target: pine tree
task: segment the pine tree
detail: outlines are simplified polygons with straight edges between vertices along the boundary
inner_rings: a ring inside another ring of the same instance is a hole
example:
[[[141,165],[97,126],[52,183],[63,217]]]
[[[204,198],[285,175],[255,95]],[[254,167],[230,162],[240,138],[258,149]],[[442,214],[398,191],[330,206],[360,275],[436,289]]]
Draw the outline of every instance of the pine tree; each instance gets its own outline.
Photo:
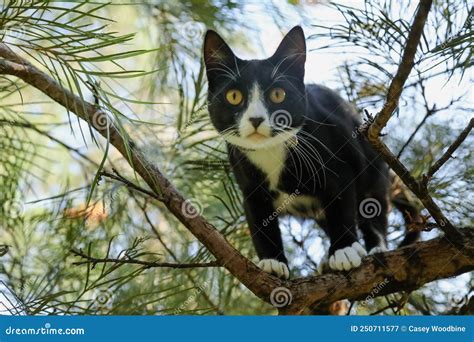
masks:
[[[467,314],[472,305],[474,253],[472,182],[472,95],[460,86],[472,71],[473,10],[466,1],[442,2],[423,1],[409,12],[392,1],[366,2],[362,9],[332,4],[345,20],[336,26],[314,25],[315,34],[308,41],[332,43],[319,48],[317,53],[356,51],[351,59],[340,67],[339,89],[364,114],[366,121],[355,134],[364,134],[405,184],[406,190],[420,205],[423,220],[411,228],[423,231],[425,242],[384,254],[386,264],[383,268],[374,257],[350,275],[334,274],[311,277],[319,264],[309,247],[324,240],[324,235],[307,222],[292,230],[293,220],[283,221],[285,238],[294,264],[293,280],[286,283],[259,271],[251,261],[255,256],[241,207],[241,196],[228,165],[225,146],[210,124],[206,106],[206,81],[201,60],[202,35],[206,28],[217,28],[243,49],[253,46],[244,36],[260,34],[243,15],[247,2],[217,1],[158,2],[151,4],[72,3],[10,0],[0,6],[0,311],[15,314],[144,314],[276,314],[298,314],[315,312],[335,302],[351,313],[394,314]],[[279,26],[288,12],[313,25],[303,7],[320,5],[280,2],[262,5]],[[401,238],[402,214],[394,212],[390,218],[390,244],[394,249]],[[435,86],[443,86],[443,98],[431,98],[430,93]],[[460,291],[449,291],[445,284],[454,284]],[[431,282],[462,274],[459,278]],[[415,252],[418,258],[406,257]]]

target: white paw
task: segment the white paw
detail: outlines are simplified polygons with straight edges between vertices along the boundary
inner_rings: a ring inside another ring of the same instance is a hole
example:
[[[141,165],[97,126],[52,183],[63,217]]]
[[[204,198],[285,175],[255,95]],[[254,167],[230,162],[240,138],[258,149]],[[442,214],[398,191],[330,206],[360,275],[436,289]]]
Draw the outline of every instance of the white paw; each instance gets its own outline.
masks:
[[[371,249],[368,253],[368,255],[370,255],[378,253],[382,253],[388,251],[387,246],[386,248],[383,244],[382,246],[378,246]]]
[[[326,255],[320,262],[316,271],[315,272],[316,275],[321,275],[325,273],[325,269],[326,271],[328,268],[328,258]]]
[[[359,242],[353,242],[352,246],[343,248],[335,251],[333,255],[330,256],[329,261],[329,267],[333,270],[337,270],[341,271],[344,270],[348,271],[349,270],[361,266],[362,258],[368,255],[366,251]]]
[[[280,262],[274,259],[263,259],[258,262],[257,266],[266,272],[278,276],[279,278],[288,279],[289,277],[289,270],[286,264],[282,262]]]

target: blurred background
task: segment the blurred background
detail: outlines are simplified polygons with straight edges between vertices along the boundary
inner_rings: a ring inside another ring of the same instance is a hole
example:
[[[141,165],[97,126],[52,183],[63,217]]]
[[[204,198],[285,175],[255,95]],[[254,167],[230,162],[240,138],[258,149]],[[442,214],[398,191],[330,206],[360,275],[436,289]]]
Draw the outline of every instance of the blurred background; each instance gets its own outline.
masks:
[[[343,1],[293,0],[243,1],[195,0],[191,1],[81,2],[0,1],[0,40],[87,101],[96,103],[140,144],[147,155],[210,222],[214,224],[238,250],[256,261],[241,204],[241,196],[228,166],[224,141],[212,129],[206,107],[206,81],[201,54],[203,35],[209,27],[221,34],[240,58],[264,58],[272,54],[285,33],[295,25],[303,26],[307,39],[306,81],[330,86],[355,105],[360,113],[377,113],[400,60],[417,2],[399,1]],[[138,184],[143,184],[120,155],[86,123],[35,89],[16,78],[0,76],[0,314],[67,314],[146,315],[173,314],[213,315],[274,314],[277,310],[261,301],[223,269],[210,267],[185,269],[153,268],[130,264],[73,264],[82,260],[74,250],[96,258],[127,258],[175,263],[209,262],[213,257],[158,201],[117,181],[120,175]],[[385,130],[387,144],[415,176],[423,174],[472,118],[473,10],[469,0],[434,1],[411,74],[394,117]],[[351,314],[463,314],[472,309],[473,274],[465,274],[455,278],[433,282],[408,295],[396,294],[351,304]],[[430,190],[449,219],[459,227],[473,226],[474,213],[472,135],[433,179]],[[313,222],[287,219],[280,220],[293,278],[312,275],[329,247],[326,237]],[[390,246],[394,249],[404,236],[403,217],[394,211],[390,216]],[[424,240],[440,235],[438,229],[421,233]]]

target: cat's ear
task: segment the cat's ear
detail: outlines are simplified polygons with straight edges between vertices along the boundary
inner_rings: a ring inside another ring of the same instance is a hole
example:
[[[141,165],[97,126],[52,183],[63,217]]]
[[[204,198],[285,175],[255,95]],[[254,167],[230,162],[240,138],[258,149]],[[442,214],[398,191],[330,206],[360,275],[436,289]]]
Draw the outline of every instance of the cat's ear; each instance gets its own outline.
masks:
[[[206,67],[208,73],[214,69],[219,68],[219,64],[230,65],[234,64],[236,58],[234,54],[230,48],[220,36],[214,31],[208,30],[206,33],[204,40],[204,60]]]
[[[283,39],[273,56],[269,59],[276,65],[279,65],[279,70],[282,72],[290,72],[301,78],[304,78],[304,67],[306,59],[306,46],[304,32],[300,26],[294,26]]]

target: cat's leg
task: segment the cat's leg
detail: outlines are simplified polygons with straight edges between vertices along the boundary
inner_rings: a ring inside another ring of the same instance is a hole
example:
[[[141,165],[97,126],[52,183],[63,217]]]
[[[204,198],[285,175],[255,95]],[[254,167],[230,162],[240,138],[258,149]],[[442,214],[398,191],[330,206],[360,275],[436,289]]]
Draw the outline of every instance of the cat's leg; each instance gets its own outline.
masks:
[[[327,223],[328,227],[327,232],[329,236],[331,245],[329,250],[328,265],[332,270],[349,270],[358,267],[362,262],[362,258],[368,254],[363,246],[357,241],[356,220],[356,206],[355,191],[353,186],[350,186],[337,196],[327,199],[324,204]]]
[[[258,256],[260,260],[258,265],[262,270],[275,275],[281,278],[289,279],[289,270],[287,264],[287,260],[285,256],[281,234],[279,227],[278,218],[274,209],[272,197],[263,189],[258,189],[253,192],[245,196],[244,205],[245,213],[252,237],[253,242]]]
[[[371,195],[361,200],[358,206],[358,216],[359,226],[364,238],[366,249],[369,251],[368,254],[373,254],[388,251],[386,240],[388,221],[388,200],[385,193],[378,193],[380,194]]]
[[[382,218],[378,218],[370,221],[360,222],[360,228],[363,234],[365,245],[369,255],[384,252],[388,250],[386,239],[386,228],[385,231],[382,228],[387,220]]]

